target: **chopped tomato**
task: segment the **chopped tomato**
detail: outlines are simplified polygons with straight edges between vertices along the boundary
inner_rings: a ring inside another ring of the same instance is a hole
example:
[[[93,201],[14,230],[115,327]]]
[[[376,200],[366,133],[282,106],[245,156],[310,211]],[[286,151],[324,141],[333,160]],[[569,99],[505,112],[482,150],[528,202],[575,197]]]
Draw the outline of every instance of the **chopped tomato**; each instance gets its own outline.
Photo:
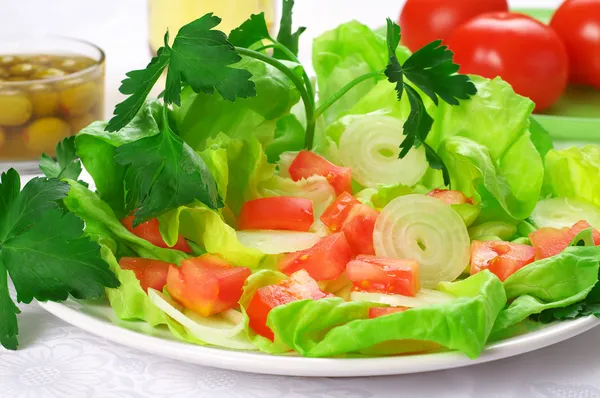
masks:
[[[301,270],[292,274],[289,280],[285,280],[273,285],[266,286],[258,289],[255,293],[246,309],[246,312],[249,318],[249,325],[256,333],[268,338],[273,341],[275,335],[267,325],[267,320],[269,312],[275,307],[299,300],[308,299],[316,300],[327,297],[334,297],[322,291],[321,291],[316,282],[306,271]]]
[[[219,256],[208,254],[199,257],[183,260],[180,267],[170,266],[167,279],[167,290],[171,296],[185,307],[204,316],[209,316],[236,307],[241,296],[244,283],[251,273],[250,268],[233,266]]]
[[[157,247],[170,248],[184,252],[190,253],[191,249],[184,237],[179,235],[176,243],[173,247],[169,247],[164,240],[159,230],[159,221],[155,218],[141,224],[135,227],[133,225],[134,216],[128,216],[121,220],[121,222],[130,232],[139,237],[148,241]]]
[[[373,308],[369,308],[369,318],[375,318],[395,313],[402,312],[403,312],[409,309],[408,307],[371,307]]]
[[[169,263],[158,260],[144,258],[122,257],[119,261],[120,268],[124,270],[130,270],[134,272],[143,290],[147,292],[148,288],[151,288],[161,292],[166,284],[168,271],[171,264]]]
[[[311,248],[296,252],[287,254],[278,265],[279,269],[285,274],[289,275],[303,269],[306,270],[311,277],[318,281],[325,280],[335,280],[344,272],[347,263],[351,260],[352,254],[350,247],[343,233],[339,232],[322,238]]]
[[[341,229],[349,214],[353,206],[361,203],[348,192],[344,192],[338,196],[334,202],[330,204],[320,217],[320,219],[330,231],[337,232]]]
[[[379,215],[378,211],[364,204],[356,204],[350,211],[347,218],[342,227],[342,231],[346,237],[354,255],[364,254],[367,255],[375,255],[373,239],[373,233],[376,221]]]
[[[535,260],[535,248],[528,245],[518,244],[500,241],[488,241],[484,242],[478,241],[473,241],[471,248],[471,267],[470,274],[472,275],[485,269],[489,269],[493,273],[502,281],[506,279],[517,271]]]
[[[390,294],[396,294],[414,297],[420,288],[419,273],[419,264],[416,260],[404,259],[388,258],[364,255],[359,255],[356,259],[348,263],[346,269],[348,279],[353,282],[353,286],[357,290],[376,293]]]
[[[305,231],[309,230],[314,221],[313,204],[311,200],[303,198],[289,197],[282,196],[257,199],[245,202],[242,207],[238,220],[238,226],[240,230],[282,230]]]
[[[302,150],[292,162],[289,168],[289,174],[294,181],[298,181],[316,175],[324,176],[332,186],[338,195],[344,192],[352,193],[352,187],[351,168],[337,166],[320,156],[310,151]]]
[[[449,205],[467,204],[474,204],[473,199],[471,198],[467,198],[461,191],[453,190],[445,190],[435,189],[430,192],[426,195],[439,199]]]
[[[554,228],[542,228],[530,234],[529,238],[536,250],[536,259],[542,259],[554,256],[560,253],[569,246],[575,237],[582,231],[592,227],[587,221],[579,221],[570,228],[564,228],[560,229]],[[594,245],[600,245],[600,232],[594,229],[593,233]]]

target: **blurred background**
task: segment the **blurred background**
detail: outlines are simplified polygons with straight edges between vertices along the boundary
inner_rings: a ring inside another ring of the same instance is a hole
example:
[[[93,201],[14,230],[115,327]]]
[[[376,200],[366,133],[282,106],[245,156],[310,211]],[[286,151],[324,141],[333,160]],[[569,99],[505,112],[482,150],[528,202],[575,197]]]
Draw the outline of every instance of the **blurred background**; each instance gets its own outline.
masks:
[[[118,90],[120,82],[128,71],[145,67],[150,58],[149,33],[149,3],[153,3],[157,10],[152,19],[159,20],[163,17],[174,17],[164,14],[170,8],[172,13],[177,12],[177,7],[182,8],[189,0],[105,0],[101,1],[77,0],[0,0],[0,6],[3,22],[0,26],[0,37],[4,40],[27,33],[34,34],[56,34],[79,38],[92,42],[104,50],[107,56],[106,69],[106,99],[105,113],[108,118],[113,108],[122,98]],[[310,27],[302,36],[300,47],[300,58],[307,68],[311,69],[310,59],[312,39],[327,30],[349,20],[356,19],[372,27],[384,25],[386,16],[397,20],[405,0],[297,0],[295,6],[294,25]],[[274,20],[278,22],[277,10],[280,0],[237,0],[233,1],[213,0],[208,1],[192,0],[198,3],[220,3],[237,2],[239,8],[243,10],[243,5],[261,3],[268,7],[274,7],[276,16]],[[527,7],[554,8],[560,4],[561,0],[513,0],[509,2],[511,7]],[[159,27],[160,36],[164,33],[164,28]],[[191,15],[190,20],[201,15]]]

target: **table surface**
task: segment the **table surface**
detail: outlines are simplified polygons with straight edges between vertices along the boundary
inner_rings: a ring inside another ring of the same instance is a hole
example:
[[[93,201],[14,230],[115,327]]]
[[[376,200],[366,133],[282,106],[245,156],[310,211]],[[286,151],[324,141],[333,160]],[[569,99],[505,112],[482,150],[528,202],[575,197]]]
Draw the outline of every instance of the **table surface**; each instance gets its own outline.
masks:
[[[36,304],[21,307],[23,313],[19,316],[21,348],[16,353],[0,349],[0,398],[39,397],[100,397],[104,398],[149,397],[240,397],[283,398],[320,397],[324,398],[361,397],[548,397],[591,398],[600,396],[600,327],[567,341],[529,354],[472,367],[407,376],[344,379],[275,377],[232,372],[181,363],[110,343],[71,326],[44,311]],[[109,0],[97,1],[65,0],[0,0],[3,22],[0,26],[0,38],[23,32],[64,34],[84,38],[98,44],[107,51],[107,115],[121,98],[116,89],[125,72],[144,66],[149,59],[147,37],[145,0]],[[386,16],[398,15],[402,0],[328,0],[298,0],[296,20],[311,27],[303,38],[300,55],[305,61],[310,53],[310,38],[344,21],[357,18],[372,26],[379,26]],[[555,6],[560,0],[511,1],[512,6]]]

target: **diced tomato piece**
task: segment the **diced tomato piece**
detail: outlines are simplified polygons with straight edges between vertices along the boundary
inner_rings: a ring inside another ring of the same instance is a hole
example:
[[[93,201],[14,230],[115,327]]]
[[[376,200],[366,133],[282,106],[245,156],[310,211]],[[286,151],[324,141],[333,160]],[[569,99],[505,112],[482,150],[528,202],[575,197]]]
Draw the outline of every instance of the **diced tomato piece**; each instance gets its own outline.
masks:
[[[371,307],[373,308],[369,308],[369,318],[375,318],[395,313],[402,312],[403,312],[409,309],[408,307]]]
[[[554,256],[560,253],[569,246],[575,237],[583,230],[591,228],[591,225],[586,221],[579,221],[570,228],[564,228],[560,229],[554,228],[542,228],[534,232],[529,235],[530,240],[536,250],[536,259],[542,259]],[[595,245],[600,245],[600,232],[593,228],[593,239]]]
[[[414,297],[420,288],[419,271],[419,264],[416,260],[388,258],[365,255],[359,255],[356,259],[349,262],[346,267],[347,277],[352,282],[355,289],[368,292],[388,294],[396,294]]]
[[[250,268],[233,266],[219,256],[206,254],[199,257],[183,260],[180,267],[172,265],[169,269],[166,286],[170,295],[185,307],[204,316],[209,316],[236,307],[241,296],[244,283],[251,273]]]
[[[273,285],[266,286],[258,289],[252,298],[246,310],[249,320],[249,325],[256,333],[268,338],[273,341],[275,335],[267,325],[267,320],[269,312],[275,307],[299,300],[308,299],[316,300],[327,297],[334,297],[320,290],[315,280],[303,269],[291,275],[289,280],[285,280]]]
[[[354,255],[364,254],[369,255],[375,255],[373,239],[373,233],[376,221],[379,215],[378,211],[364,204],[359,204],[352,207],[347,218],[342,227],[342,231],[346,237]]]
[[[243,204],[238,220],[238,228],[241,230],[281,230],[308,231],[314,222],[313,204],[311,200],[303,198],[289,197],[276,197],[262,198],[249,201]]]
[[[348,192],[344,192],[338,196],[334,202],[330,204],[320,217],[320,219],[330,231],[337,232],[341,229],[348,216],[353,206],[361,203]]]
[[[439,199],[449,205],[467,204],[474,204],[473,198],[467,198],[461,191],[453,190],[447,190],[435,189],[430,192],[426,195]]]
[[[318,281],[327,280],[335,280],[344,272],[346,265],[352,258],[352,253],[349,245],[343,233],[339,232],[322,238],[311,248],[296,252],[287,254],[278,265],[279,269],[285,274],[290,275],[302,269],[306,270],[311,277]]]
[[[147,292],[148,288],[151,288],[161,292],[166,284],[169,268],[172,264],[158,260],[144,258],[122,257],[119,261],[120,268],[124,270],[130,270],[134,272],[143,290]]]
[[[128,216],[121,220],[121,222],[130,232],[139,237],[146,240],[156,246],[163,248],[170,248],[184,252],[189,253],[191,252],[191,248],[183,236],[179,235],[176,243],[173,247],[169,247],[164,240],[159,230],[159,221],[155,218],[141,224],[135,227],[133,225],[134,216]]]
[[[294,181],[298,181],[315,175],[319,175],[325,177],[333,187],[338,196],[343,192],[352,193],[352,185],[351,168],[337,166],[320,156],[310,151],[302,150],[292,162],[289,168],[289,174]]]
[[[500,241],[488,241],[484,242],[478,241],[473,241],[471,248],[471,267],[470,274],[472,275],[485,269],[489,269],[493,273],[502,281],[506,280],[510,276],[520,269],[534,261],[536,250],[532,246]]]

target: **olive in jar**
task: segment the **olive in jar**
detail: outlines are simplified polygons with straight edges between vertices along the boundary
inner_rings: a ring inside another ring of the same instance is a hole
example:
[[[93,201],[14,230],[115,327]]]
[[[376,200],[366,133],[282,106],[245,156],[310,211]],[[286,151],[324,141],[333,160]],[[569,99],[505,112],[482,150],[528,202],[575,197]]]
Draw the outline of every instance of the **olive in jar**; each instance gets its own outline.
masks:
[[[69,124],[63,120],[55,117],[48,117],[38,119],[31,123],[23,132],[24,142],[27,149],[32,152],[41,153],[41,152],[54,153],[55,144],[71,134],[71,128]]]
[[[33,107],[33,113],[35,117],[41,117],[50,116],[57,113],[59,108],[59,94],[50,87],[42,84],[37,84],[30,87],[30,97]]]
[[[80,116],[89,112],[96,103],[98,99],[98,86],[93,82],[89,81],[85,82],[77,80],[63,86],[66,86],[60,92],[60,109],[63,114],[67,116]]]
[[[33,105],[29,98],[23,93],[19,91],[5,91],[0,93],[0,125],[5,126],[19,126],[26,123],[31,118],[33,110]]]

